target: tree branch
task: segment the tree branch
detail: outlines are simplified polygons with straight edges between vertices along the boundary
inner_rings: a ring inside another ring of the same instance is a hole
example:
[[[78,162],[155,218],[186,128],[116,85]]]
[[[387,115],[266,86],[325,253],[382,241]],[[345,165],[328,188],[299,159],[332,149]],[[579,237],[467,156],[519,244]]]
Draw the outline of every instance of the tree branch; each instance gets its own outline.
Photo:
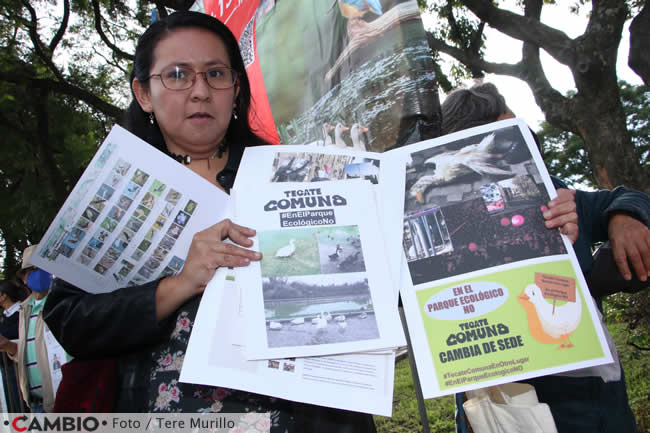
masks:
[[[554,58],[561,63],[570,66],[574,63],[575,56],[573,42],[565,33],[541,23],[539,20],[524,16],[500,9],[492,4],[489,0],[461,0],[462,4],[468,8],[478,17],[494,28],[507,35],[519,40],[532,43],[545,49]]]
[[[35,78],[35,74],[28,71],[2,70],[0,73],[0,81],[9,82],[25,88],[46,86],[54,92],[76,98],[117,121],[121,119],[123,115],[123,110],[116,106],[105,101],[86,89],[78,87],[68,82],[49,79],[47,78]],[[23,65],[28,68],[31,66]]]
[[[125,59],[132,61],[134,60],[134,55],[127,53],[110,41],[104,32],[102,26],[102,19],[100,6],[98,0],[91,0],[93,8],[94,14],[94,24],[98,34],[104,43],[118,56]]]
[[[643,79],[645,85],[650,85],[650,53],[647,48],[650,41],[650,3],[646,2],[640,13],[633,19],[629,29],[630,37],[630,47],[629,51],[628,64],[632,70]]]
[[[437,38],[430,32],[426,32],[428,44],[432,50],[444,53],[449,55],[465,65],[472,70],[480,70],[486,72],[511,76],[522,79],[525,72],[521,63],[513,64],[488,62],[484,60],[476,53],[471,53],[449,45]]]
[[[650,347],[646,347],[640,346],[633,342],[629,341],[628,340],[627,344],[632,346],[639,350],[644,351],[650,351]]]
[[[541,63],[539,46],[524,40],[522,48],[522,64],[527,66],[525,68],[525,73],[522,78],[530,87],[536,102],[544,113],[548,121],[569,131],[576,133],[577,129],[571,118],[566,114],[572,111],[566,105],[570,104],[570,100],[554,89],[546,77]],[[524,13],[527,18],[537,21],[541,20],[541,13],[543,5],[543,0],[525,0],[524,7]]]
[[[53,53],[58,45],[62,39],[67,29],[70,12],[70,5],[69,0],[64,0],[64,11],[61,23],[56,33],[50,42],[49,47],[50,52]]]
[[[30,14],[30,22],[26,24],[28,28],[28,33],[37,55],[48,67],[59,80],[64,81],[64,79],[61,73],[51,59],[52,53],[46,53],[43,48],[43,44],[38,33],[38,25],[36,12],[32,6],[25,0],[21,1]]]

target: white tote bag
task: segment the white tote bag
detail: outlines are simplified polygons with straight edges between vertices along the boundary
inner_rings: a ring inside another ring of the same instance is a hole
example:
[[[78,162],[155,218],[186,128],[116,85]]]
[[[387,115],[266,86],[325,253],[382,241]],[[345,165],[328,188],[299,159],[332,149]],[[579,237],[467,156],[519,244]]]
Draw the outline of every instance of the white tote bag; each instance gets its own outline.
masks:
[[[511,383],[467,392],[468,399],[463,405],[468,420],[475,433],[558,433],[549,407],[546,403],[539,403],[534,387],[527,384]]]

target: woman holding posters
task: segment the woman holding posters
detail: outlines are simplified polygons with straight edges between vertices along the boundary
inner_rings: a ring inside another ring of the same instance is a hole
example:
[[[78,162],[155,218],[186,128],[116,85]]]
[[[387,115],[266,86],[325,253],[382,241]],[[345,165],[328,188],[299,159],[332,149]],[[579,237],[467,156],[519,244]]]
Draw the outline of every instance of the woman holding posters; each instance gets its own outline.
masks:
[[[371,416],[305,405],[234,390],[178,383],[178,379],[190,333],[202,292],[218,267],[244,266],[261,258],[261,254],[248,250],[255,231],[225,220],[195,235],[183,268],[179,274],[139,286],[121,289],[111,293],[92,295],[57,280],[45,308],[48,325],[65,348],[78,359],[118,358],[120,371],[115,410],[123,412],[271,412],[271,431],[376,431]],[[225,25],[208,15],[194,12],[177,12],[152,24],[141,37],[136,48],[131,84],[134,97],[127,114],[126,128],[225,191],[230,189],[245,146],[265,144],[251,129],[249,122],[250,87],[236,39]],[[228,238],[233,244],[222,242]]]

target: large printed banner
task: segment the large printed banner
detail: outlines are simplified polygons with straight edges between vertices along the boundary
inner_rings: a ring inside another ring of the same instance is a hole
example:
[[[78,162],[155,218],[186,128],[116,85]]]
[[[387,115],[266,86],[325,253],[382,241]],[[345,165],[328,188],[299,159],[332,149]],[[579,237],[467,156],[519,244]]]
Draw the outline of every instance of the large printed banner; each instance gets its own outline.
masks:
[[[427,42],[416,0],[378,0],[356,2],[345,0],[336,1],[272,0],[198,0],[193,8],[214,16],[229,26],[239,41],[252,88],[252,119],[257,132],[273,143],[327,145],[379,152],[439,135],[440,115],[433,59]]]

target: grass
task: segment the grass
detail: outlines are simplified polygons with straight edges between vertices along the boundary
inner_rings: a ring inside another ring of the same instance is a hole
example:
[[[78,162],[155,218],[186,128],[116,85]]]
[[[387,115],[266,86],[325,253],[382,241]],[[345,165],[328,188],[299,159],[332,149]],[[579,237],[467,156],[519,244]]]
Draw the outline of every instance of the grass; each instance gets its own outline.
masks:
[[[638,350],[626,344],[626,325],[622,323],[607,324],[610,331],[616,343],[625,373],[629,401],[636,418],[639,433],[650,433],[650,377],[647,373],[650,368],[650,353]],[[413,433],[422,431],[418,407],[410,368],[408,359],[403,359],[396,364],[393,404],[393,414],[391,418],[378,416],[374,417],[378,433]],[[454,433],[454,404],[452,395],[435,399],[425,400],[426,411],[431,433]]]

